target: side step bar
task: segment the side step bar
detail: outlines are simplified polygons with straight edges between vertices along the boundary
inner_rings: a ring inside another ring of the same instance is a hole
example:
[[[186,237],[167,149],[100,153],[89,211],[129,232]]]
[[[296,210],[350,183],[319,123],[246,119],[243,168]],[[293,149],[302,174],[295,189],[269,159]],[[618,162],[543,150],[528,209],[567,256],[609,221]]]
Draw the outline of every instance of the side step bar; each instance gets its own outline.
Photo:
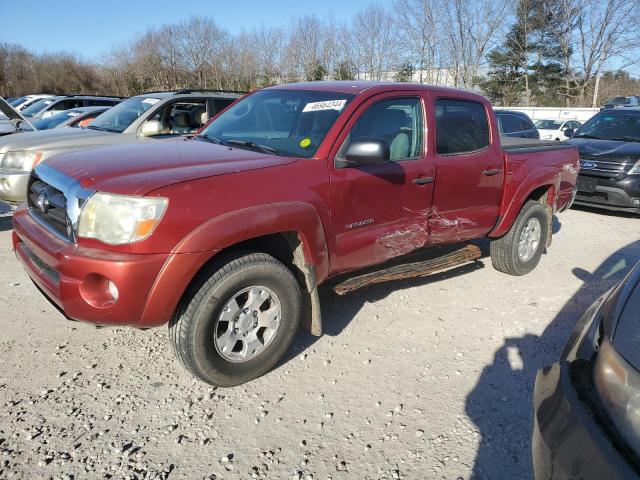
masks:
[[[343,295],[363,287],[389,281],[428,276],[429,275],[453,268],[464,264],[469,263],[481,258],[481,251],[479,247],[475,245],[465,245],[448,253],[439,255],[422,261],[398,264],[367,273],[344,280],[334,286],[334,291],[339,295]]]

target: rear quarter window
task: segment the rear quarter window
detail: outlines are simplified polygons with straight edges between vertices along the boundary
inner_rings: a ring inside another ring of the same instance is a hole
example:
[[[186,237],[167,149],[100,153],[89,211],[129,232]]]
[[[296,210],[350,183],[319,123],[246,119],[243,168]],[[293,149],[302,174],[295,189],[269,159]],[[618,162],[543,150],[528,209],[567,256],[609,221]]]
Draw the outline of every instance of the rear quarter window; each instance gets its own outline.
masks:
[[[438,99],[435,103],[436,129],[436,150],[438,154],[448,155],[459,154],[476,151],[486,148],[490,142],[489,128],[486,110],[483,105],[477,102],[460,100]]]

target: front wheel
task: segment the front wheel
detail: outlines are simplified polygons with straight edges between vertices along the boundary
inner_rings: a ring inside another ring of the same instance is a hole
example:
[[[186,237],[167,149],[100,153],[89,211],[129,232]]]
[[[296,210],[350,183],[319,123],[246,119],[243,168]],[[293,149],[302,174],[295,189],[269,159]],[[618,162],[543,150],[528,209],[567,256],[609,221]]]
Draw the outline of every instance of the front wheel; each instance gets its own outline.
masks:
[[[241,384],[258,377],[270,370],[284,355],[292,342],[300,321],[302,300],[300,286],[289,269],[272,256],[261,253],[243,253],[217,261],[206,271],[201,274],[169,326],[169,335],[174,351],[183,364],[192,374],[211,385],[227,387]]]
[[[549,228],[549,223],[546,210],[539,202],[527,201],[508,233],[501,238],[492,240],[490,246],[491,257],[494,268],[505,273],[518,276],[531,272],[538,264],[544,250]]]

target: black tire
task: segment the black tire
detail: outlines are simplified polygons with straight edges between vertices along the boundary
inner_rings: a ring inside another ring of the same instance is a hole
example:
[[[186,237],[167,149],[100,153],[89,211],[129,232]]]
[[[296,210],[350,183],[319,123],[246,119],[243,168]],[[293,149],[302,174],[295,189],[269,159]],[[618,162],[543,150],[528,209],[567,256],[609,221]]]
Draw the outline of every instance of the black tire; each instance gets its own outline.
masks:
[[[175,353],[187,370],[203,381],[215,386],[228,387],[238,385],[259,377],[272,369],[288,350],[300,323],[302,299],[300,286],[289,269],[272,256],[262,253],[240,252],[234,255],[218,259],[198,276],[169,325],[169,338]],[[272,338],[263,351],[253,358],[242,362],[233,362],[226,359],[217,351],[214,341],[216,321],[227,302],[243,289],[255,285],[265,286],[277,295],[281,308],[280,323]]]
[[[545,248],[549,225],[546,209],[538,202],[530,200],[523,207],[514,223],[508,233],[504,236],[500,238],[492,240],[490,244],[490,252],[493,266],[497,270],[512,275],[519,276],[524,275],[532,271],[538,264]],[[518,254],[518,244],[523,230],[528,221],[534,217],[539,220],[541,228],[539,243],[534,255],[526,261],[523,261]]]

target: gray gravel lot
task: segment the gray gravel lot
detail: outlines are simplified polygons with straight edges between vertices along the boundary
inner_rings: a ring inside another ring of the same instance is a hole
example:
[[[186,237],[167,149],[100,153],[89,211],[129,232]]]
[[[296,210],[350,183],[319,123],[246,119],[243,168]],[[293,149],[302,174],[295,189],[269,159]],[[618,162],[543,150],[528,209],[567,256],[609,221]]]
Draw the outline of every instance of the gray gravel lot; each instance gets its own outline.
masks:
[[[585,210],[573,210],[557,217],[555,242],[537,269],[526,277],[510,277],[493,270],[487,257],[476,265],[429,278],[375,286],[343,297],[322,291],[326,334],[318,339],[301,332],[285,361],[275,370],[254,382],[231,389],[215,389],[192,379],[171,355],[164,328],[145,331],[117,328],[102,328],[65,321],[41,298],[10,252],[10,215],[0,215],[0,407],[0,478],[218,478],[321,479],[530,478],[531,397],[536,370],[556,360],[580,312],[628,271],[640,257],[640,218]]]

